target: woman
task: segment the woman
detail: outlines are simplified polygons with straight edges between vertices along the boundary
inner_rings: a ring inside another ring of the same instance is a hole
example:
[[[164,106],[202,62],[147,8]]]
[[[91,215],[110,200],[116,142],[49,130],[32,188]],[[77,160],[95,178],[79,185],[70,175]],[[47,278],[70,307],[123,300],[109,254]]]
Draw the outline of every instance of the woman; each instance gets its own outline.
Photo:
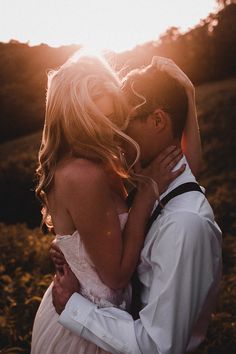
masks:
[[[163,157],[162,167],[166,170],[164,178],[160,177],[158,160],[142,172],[151,183],[144,183],[145,177],[139,177],[139,187],[129,214],[125,203],[126,193],[123,182],[124,179],[130,180],[132,175],[124,160],[122,148],[122,142],[132,145],[137,154],[134,163],[138,160],[139,150],[137,144],[122,132],[126,128],[128,121],[128,108],[121,91],[121,83],[106,63],[94,57],[79,56],[79,58],[67,61],[60,69],[49,76],[45,122],[42,145],[39,156],[40,164],[38,171],[39,177],[38,195],[42,198],[44,205],[44,220],[53,227],[57,237],[57,242],[72,270],[80,281],[81,293],[99,306],[116,306],[128,310],[131,297],[129,282],[137,263],[144,239],[146,224],[156,198],[155,183],[158,182],[161,193],[171,181],[184,170],[183,166],[176,172],[171,172],[173,165],[180,160],[180,151],[170,148]],[[45,294],[35,319],[32,342],[32,353],[106,353],[93,344],[72,334],[57,323],[58,316],[52,304],[51,293],[52,285]]]

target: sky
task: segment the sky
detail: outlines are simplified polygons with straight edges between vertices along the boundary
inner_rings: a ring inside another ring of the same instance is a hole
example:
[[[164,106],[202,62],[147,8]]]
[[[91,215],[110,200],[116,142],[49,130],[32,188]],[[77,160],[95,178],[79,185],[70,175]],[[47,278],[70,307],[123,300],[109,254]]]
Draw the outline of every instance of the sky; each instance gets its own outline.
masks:
[[[172,26],[180,27],[183,32],[194,26],[210,12],[216,11],[216,0],[210,0],[97,0],[0,0],[0,42],[8,42],[11,38],[32,45],[44,43],[54,46],[58,46],[66,44],[82,44],[94,49],[108,49],[118,51],[130,49],[139,44],[156,39],[168,28]]]

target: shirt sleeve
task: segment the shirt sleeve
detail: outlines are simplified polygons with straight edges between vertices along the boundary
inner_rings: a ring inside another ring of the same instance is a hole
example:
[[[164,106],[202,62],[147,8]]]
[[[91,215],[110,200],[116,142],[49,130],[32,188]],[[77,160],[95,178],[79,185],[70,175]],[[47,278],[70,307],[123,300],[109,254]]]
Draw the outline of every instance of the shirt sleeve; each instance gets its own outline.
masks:
[[[72,332],[95,344],[101,348],[111,353],[118,354],[126,353],[133,354],[141,354],[136,338],[133,318],[129,313],[114,307],[103,308],[99,308],[94,304],[76,292],[69,300],[64,310],[59,318],[59,323],[61,324]]]
[[[158,232],[158,236],[153,245],[150,256],[153,273],[153,279],[147,304],[140,313],[140,319],[134,321],[131,315],[124,311],[113,307],[105,308],[99,308],[78,294],[72,296],[59,319],[60,323],[74,333],[92,342],[111,353],[137,354],[142,353],[163,354],[161,353],[176,354],[183,353],[186,349],[193,327],[196,322],[207,295],[211,287],[214,277],[214,271],[212,249],[212,238],[215,234],[208,222],[197,214],[180,212],[163,222]]]
[[[140,319],[144,327],[156,345],[156,350],[152,353],[160,353],[177,354],[185,352],[193,330],[210,291],[214,283],[215,275],[214,253],[216,244],[218,245],[218,241],[215,228],[211,221],[191,212],[176,212],[169,219],[165,219],[159,231],[160,237],[156,239],[152,249],[151,258],[153,269],[154,279],[151,286],[148,303],[140,313]]]

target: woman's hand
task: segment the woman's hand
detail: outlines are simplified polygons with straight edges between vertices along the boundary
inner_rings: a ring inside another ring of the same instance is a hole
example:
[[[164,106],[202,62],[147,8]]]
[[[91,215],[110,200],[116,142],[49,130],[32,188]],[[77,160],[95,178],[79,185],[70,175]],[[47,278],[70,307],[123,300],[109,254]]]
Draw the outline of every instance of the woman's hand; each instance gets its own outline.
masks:
[[[167,73],[172,77],[178,81],[185,89],[187,93],[194,93],[194,87],[191,81],[185,73],[176,65],[174,61],[168,58],[163,57],[159,56],[155,56],[152,58],[151,67],[155,67],[159,70]]]
[[[78,280],[67,264],[64,264],[62,268],[64,270],[61,272],[57,272],[55,276],[54,277],[54,281],[52,291],[52,301],[56,311],[59,315],[63,311],[69,298],[76,292],[79,292],[80,288],[80,285]]]
[[[184,164],[179,168],[173,172],[173,168],[176,166],[183,156],[181,149],[174,146],[169,146],[171,147],[166,148],[163,152],[159,154],[157,158],[152,161],[146,168],[142,169],[138,166],[136,166],[136,172],[143,175],[153,179],[157,183],[160,194],[164,192],[172,181],[176,179],[185,170],[186,164]]]

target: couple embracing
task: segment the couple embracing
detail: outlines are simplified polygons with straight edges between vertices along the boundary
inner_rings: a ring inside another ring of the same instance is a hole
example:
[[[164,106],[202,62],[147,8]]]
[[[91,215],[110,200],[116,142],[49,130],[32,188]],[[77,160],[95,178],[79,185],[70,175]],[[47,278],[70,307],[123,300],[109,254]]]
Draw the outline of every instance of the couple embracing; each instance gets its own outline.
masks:
[[[194,87],[186,75],[171,60],[155,56],[150,65],[131,71],[122,81],[103,59],[81,53],[69,60],[57,70],[49,73],[48,82],[45,122],[39,158],[37,195],[42,199],[44,221],[57,235],[50,251],[57,270],[53,282],[46,291],[35,318],[32,339],[32,353],[63,353],[97,354],[108,353],[181,354],[195,350],[204,339],[219,284],[221,268],[221,232],[214,220],[214,215],[201,187],[197,183],[195,177],[199,172],[201,160],[201,148],[196,113]]]

